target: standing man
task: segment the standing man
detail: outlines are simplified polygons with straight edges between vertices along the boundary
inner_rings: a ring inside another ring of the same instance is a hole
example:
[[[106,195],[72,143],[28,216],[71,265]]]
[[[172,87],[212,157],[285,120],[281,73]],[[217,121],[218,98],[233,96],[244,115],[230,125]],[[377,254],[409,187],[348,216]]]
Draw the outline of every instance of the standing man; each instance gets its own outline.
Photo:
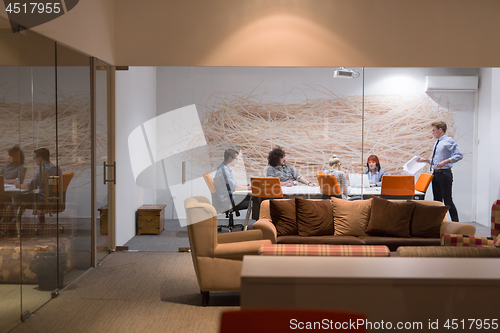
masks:
[[[463,159],[463,155],[460,150],[456,142],[453,138],[446,136],[447,124],[441,120],[431,123],[433,136],[437,139],[433,149],[433,154],[431,159],[424,159],[420,157],[416,162],[422,162],[429,163],[434,176],[432,182],[432,187],[435,201],[444,201],[444,204],[450,206],[450,210],[449,211],[452,221],[458,222],[459,220],[457,210],[452,199],[452,187],[453,177],[451,169],[455,163]]]
[[[213,204],[216,209],[221,212],[232,208],[229,196],[229,191],[231,191],[235,204],[239,208],[243,209],[248,207],[250,196],[236,196],[232,193],[237,190],[251,190],[251,186],[236,181],[233,176],[232,169],[236,164],[238,160],[238,151],[231,149],[227,149],[224,153],[224,161],[218,166],[216,174],[214,178],[214,186],[216,190],[216,196],[214,196]]]
[[[289,187],[294,185],[294,180],[303,184],[310,186],[318,186],[318,184],[307,181],[304,177],[297,173],[293,167],[286,164],[285,152],[279,147],[277,147],[270,152],[268,158],[268,162],[269,166],[267,169],[267,177],[279,177],[282,186],[287,186]]]

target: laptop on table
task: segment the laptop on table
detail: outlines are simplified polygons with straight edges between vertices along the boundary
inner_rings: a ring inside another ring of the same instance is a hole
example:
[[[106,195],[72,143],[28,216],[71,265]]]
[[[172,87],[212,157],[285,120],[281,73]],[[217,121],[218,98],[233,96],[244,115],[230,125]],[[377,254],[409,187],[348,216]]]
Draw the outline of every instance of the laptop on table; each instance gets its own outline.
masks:
[[[365,188],[369,188],[370,186],[368,176],[367,174],[349,173],[348,176],[349,176],[350,186],[353,187],[361,188],[361,187]]]

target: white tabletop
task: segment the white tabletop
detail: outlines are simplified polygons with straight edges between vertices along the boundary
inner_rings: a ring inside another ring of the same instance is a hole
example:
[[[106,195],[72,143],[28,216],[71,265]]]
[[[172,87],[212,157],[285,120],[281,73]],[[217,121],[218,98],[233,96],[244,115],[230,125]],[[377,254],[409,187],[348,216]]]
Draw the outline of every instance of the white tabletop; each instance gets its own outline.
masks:
[[[29,190],[25,189],[22,189],[16,188],[14,184],[4,184],[4,192],[7,194],[13,194],[22,192],[26,192]]]
[[[381,187],[367,187],[365,188],[348,186],[348,195],[352,196],[354,195],[358,196],[359,195],[365,194],[363,195],[380,195],[381,193]]]
[[[290,187],[282,186],[282,190],[284,195],[321,195],[320,187],[318,186],[314,187],[305,185],[295,185]],[[377,195],[381,195],[381,187],[370,187],[366,188],[356,187],[348,187],[348,195],[350,196],[369,195],[367,196]],[[240,191],[235,191],[234,194],[239,195],[246,195],[252,192],[249,190],[242,190]],[[416,195],[425,194],[424,192],[416,191],[415,192]]]
[[[284,195],[321,195],[321,192],[319,186],[313,187],[314,186],[300,185],[296,185],[288,187],[286,186],[282,186],[282,191]],[[241,190],[233,192],[236,195],[243,195],[251,193],[251,191],[249,190]]]

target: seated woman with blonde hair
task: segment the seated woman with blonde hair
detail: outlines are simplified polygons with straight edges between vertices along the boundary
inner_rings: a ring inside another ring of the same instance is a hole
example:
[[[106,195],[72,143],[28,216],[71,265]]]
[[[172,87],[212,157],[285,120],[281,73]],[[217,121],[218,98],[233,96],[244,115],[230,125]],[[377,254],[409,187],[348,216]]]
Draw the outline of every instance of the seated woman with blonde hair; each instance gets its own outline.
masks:
[[[339,183],[341,190],[342,198],[347,198],[348,191],[347,186],[347,180],[346,176],[344,172],[340,170],[341,168],[341,162],[339,158],[335,155],[334,155],[329,159],[329,163],[330,169],[323,172],[323,174],[333,174],[336,178],[338,183]]]

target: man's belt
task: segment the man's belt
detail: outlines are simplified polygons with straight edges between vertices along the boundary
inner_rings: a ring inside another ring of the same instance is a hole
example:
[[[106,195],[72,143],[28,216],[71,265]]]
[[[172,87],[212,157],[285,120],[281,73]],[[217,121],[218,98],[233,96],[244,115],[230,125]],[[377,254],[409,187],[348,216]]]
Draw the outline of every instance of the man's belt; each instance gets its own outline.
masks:
[[[432,171],[434,172],[432,173],[438,173],[447,172],[451,172],[451,169],[436,169]]]

